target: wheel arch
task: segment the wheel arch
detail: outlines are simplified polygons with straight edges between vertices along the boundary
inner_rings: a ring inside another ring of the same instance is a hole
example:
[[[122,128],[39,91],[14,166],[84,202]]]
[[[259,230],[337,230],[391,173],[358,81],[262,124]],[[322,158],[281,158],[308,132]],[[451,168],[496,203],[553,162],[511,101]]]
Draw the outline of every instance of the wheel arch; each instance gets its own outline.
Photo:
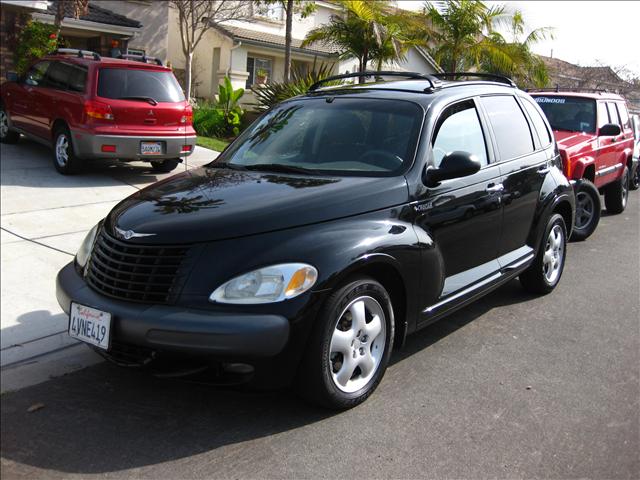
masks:
[[[53,138],[55,133],[58,129],[62,127],[67,129],[68,130],[69,130],[69,126],[67,122],[63,119],[61,118],[57,118],[53,122],[52,121],[50,134],[52,143],[55,139]]]

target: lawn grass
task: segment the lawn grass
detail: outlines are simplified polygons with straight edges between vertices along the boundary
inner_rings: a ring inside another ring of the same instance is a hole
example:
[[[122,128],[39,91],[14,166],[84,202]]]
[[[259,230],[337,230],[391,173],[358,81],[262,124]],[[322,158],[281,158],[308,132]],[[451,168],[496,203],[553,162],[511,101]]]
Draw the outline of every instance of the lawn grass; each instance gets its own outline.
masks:
[[[206,148],[219,152],[223,150],[230,142],[222,139],[214,138],[210,137],[198,136],[196,142],[197,145]]]

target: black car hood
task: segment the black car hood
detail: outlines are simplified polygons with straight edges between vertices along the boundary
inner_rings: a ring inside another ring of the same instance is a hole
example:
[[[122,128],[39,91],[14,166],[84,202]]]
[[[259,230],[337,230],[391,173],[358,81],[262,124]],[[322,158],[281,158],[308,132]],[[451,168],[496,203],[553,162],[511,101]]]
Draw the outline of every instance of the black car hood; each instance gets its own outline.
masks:
[[[225,239],[295,227],[354,215],[405,203],[409,199],[405,177],[326,177],[249,171],[204,167],[182,173],[154,184],[138,192],[119,203],[108,216],[105,224],[108,231],[114,236],[116,227],[121,230],[154,235],[130,238],[129,242],[161,244],[190,243]]]

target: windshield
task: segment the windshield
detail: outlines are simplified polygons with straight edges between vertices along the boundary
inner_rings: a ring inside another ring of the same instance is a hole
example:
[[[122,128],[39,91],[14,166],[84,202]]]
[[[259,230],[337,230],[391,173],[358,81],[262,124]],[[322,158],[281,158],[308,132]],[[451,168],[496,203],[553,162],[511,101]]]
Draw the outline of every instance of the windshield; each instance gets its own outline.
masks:
[[[104,98],[117,99],[151,99],[156,102],[181,102],[185,100],[184,95],[172,72],[157,70],[124,68],[101,68],[99,72],[97,95]]]
[[[410,102],[375,99],[330,97],[288,102],[271,110],[257,121],[228,149],[211,166],[223,164],[249,169],[304,173],[337,173],[349,175],[386,176],[398,173],[413,160],[419,131],[422,123],[423,111],[419,106]]]
[[[545,114],[553,130],[559,130],[591,133],[595,133],[596,127],[596,104],[594,100],[583,98],[555,96],[534,96],[534,98]]]

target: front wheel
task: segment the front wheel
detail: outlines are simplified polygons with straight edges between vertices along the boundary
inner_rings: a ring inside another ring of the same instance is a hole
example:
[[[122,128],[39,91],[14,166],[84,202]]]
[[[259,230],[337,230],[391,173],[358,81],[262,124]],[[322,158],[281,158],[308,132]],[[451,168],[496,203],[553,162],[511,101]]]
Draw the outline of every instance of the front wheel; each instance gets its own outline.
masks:
[[[19,134],[9,128],[9,118],[7,113],[4,108],[5,107],[0,107],[0,143],[10,144],[14,144],[18,142],[19,138]]]
[[[601,213],[601,207],[600,196],[598,191],[594,184],[584,179],[576,186],[575,193],[576,213],[573,231],[571,237],[571,241],[578,241],[585,240],[594,232],[598,225]]]
[[[637,190],[640,186],[640,165],[638,165],[635,170],[635,174],[631,177],[629,184],[629,189],[632,190]]]
[[[533,293],[542,294],[550,293],[558,284],[562,275],[565,262],[566,252],[566,242],[567,232],[566,225],[562,216],[558,214],[553,214],[549,220],[536,256],[532,264],[519,277],[521,283],[525,290]]]
[[[329,297],[318,318],[303,361],[297,375],[297,389],[299,394],[310,402],[334,409],[345,409],[353,407],[365,401],[373,392],[381,381],[387,367],[393,344],[394,332],[394,322],[392,305],[390,296],[381,284],[372,279],[363,278],[348,283],[337,290]]]
[[[621,213],[625,210],[628,198],[629,184],[629,169],[625,166],[621,177],[615,182],[608,186],[605,190],[605,205],[608,212],[612,214],[617,214]]]

